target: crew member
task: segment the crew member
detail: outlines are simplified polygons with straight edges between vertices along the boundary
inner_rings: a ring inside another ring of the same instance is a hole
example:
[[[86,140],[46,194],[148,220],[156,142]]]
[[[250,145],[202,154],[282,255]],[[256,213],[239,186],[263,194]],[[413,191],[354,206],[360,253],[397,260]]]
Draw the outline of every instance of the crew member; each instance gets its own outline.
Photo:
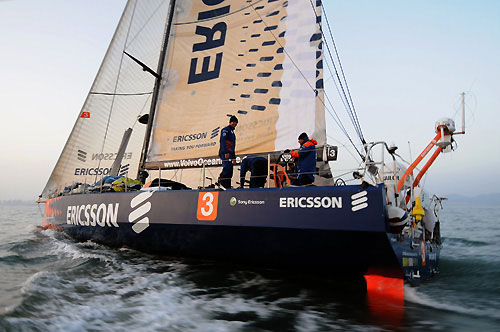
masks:
[[[313,139],[309,139],[307,133],[303,133],[298,136],[298,141],[300,145],[300,149],[291,151],[291,156],[296,159],[297,179],[294,184],[299,185],[305,185],[310,184],[314,182],[314,175],[316,171],[316,160],[317,156],[316,149],[317,141]]]
[[[219,183],[225,188],[231,188],[231,181],[233,174],[233,166],[236,162],[235,159],[235,155],[236,137],[234,131],[238,123],[238,119],[234,115],[229,118],[229,125],[221,130],[220,139],[219,157],[221,158],[222,162],[222,171],[219,177]]]
[[[268,163],[266,158],[258,156],[253,157],[248,157],[243,160],[240,166],[240,188],[244,188],[245,176],[247,171],[250,171],[250,181],[249,188],[255,188],[264,187],[267,180],[268,168]]]

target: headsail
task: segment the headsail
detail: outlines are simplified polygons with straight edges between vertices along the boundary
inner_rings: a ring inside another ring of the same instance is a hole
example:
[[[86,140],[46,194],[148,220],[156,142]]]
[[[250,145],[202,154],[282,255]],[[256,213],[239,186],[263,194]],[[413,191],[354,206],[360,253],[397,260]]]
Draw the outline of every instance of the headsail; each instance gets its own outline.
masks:
[[[177,1],[175,14],[169,39],[167,57],[163,71],[161,88],[153,125],[152,137],[146,165],[150,168],[183,166],[177,163],[165,162],[194,158],[217,157],[219,132],[228,123],[228,115],[237,115],[240,120],[237,130],[237,154],[243,154],[271,152],[297,146],[297,136],[304,131],[323,145],[326,141],[322,73],[321,2],[302,0],[248,0],[216,1],[195,0],[191,1]]]
[[[145,132],[145,127],[137,122],[138,116],[149,112],[155,79],[150,73],[144,72],[140,66],[122,53],[125,51],[156,70],[166,23],[170,0],[157,0],[139,1],[131,0],[127,4],[111,43],[88,96],[67,142],[42,194],[43,199],[53,196],[75,182],[92,183],[109,173],[119,148],[123,134],[129,128],[133,128],[133,132],[124,155],[121,173],[128,173],[134,178],[137,172]]]

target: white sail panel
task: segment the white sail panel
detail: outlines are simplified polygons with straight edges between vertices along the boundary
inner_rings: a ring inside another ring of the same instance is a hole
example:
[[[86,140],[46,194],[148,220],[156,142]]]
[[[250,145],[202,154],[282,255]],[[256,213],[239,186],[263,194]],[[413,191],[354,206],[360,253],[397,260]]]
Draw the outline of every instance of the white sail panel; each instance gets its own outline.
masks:
[[[193,0],[189,1],[178,1],[168,47],[159,100],[156,111],[150,148],[147,160],[149,168],[162,167],[162,162],[166,161],[218,156],[219,131],[228,124],[228,116],[235,115],[240,119],[236,131],[237,139],[236,154],[264,153],[297,146],[297,135],[305,131],[321,143],[325,142],[324,111],[322,101],[322,61],[320,23],[320,2],[315,1],[316,11],[308,0],[271,1],[250,1],[246,0],[218,1]]]
[[[132,128],[133,132],[125,152],[120,173],[136,177],[146,127],[137,122],[138,116],[149,112],[155,78],[150,74],[142,70],[142,67],[125,55],[125,51],[156,71],[164,33],[170,0],[132,1],[128,2],[102,64],[68,140],[42,194],[42,200],[57,195],[66,187],[78,182],[91,184],[110,172],[124,133],[128,128]]]
[[[285,33],[286,47],[286,55],[283,65],[284,71],[282,79],[281,99],[284,101],[279,109],[279,116],[276,127],[279,134],[276,138],[275,150],[281,150],[290,148],[290,146],[297,147],[297,139],[300,133],[305,132],[311,137],[318,141],[318,145],[324,145],[326,141],[326,129],[323,99],[323,74],[322,37],[320,29],[321,9],[321,3],[315,1],[316,7],[314,12],[309,1],[289,1],[287,6],[288,22],[293,21],[293,25]]]

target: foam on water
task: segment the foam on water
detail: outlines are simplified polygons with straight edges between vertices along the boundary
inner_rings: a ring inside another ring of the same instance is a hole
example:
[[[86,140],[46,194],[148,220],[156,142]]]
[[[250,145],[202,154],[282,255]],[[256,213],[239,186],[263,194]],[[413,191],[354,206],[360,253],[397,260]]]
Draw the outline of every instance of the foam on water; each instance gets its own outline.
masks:
[[[494,307],[478,308],[461,306],[447,301],[437,300],[428,295],[422,293],[417,290],[419,289],[408,285],[404,286],[405,301],[411,302],[435,309],[457,313],[482,317],[486,316],[495,319],[500,319],[500,313],[497,308]]]

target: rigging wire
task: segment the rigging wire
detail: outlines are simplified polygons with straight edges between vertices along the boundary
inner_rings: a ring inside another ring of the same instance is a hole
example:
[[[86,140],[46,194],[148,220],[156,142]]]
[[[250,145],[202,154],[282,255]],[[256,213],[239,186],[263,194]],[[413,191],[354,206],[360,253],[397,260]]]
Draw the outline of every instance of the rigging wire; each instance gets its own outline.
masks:
[[[361,153],[357,148],[344,126],[340,118],[335,110],[331,101],[327,93],[325,91],[324,94],[330,106],[334,111],[336,118],[333,115],[330,111],[328,107],[325,105],[323,101],[322,102],[325,107],[334,120],[341,129],[351,143],[354,148],[360,157],[361,157],[362,161],[364,157]]]
[[[327,47],[327,50],[335,70],[335,76],[332,72],[328,64],[328,62],[326,62],[332,78],[336,76],[342,90],[342,92],[340,91],[336,81],[334,80],[337,90],[341,98],[341,100],[345,107],[348,112],[350,111],[351,107],[348,100],[343,87],[342,82],[340,79],[339,75],[332,57],[331,58],[331,53],[325,36],[322,30],[322,27],[320,23],[320,17],[317,15],[315,7],[311,0],[310,1],[311,7],[316,19],[319,25],[320,31],[324,39],[323,39]]]
[[[323,91],[330,106],[335,114],[335,117],[325,103],[325,101],[318,97],[321,102],[330,115],[337,124],[341,130],[346,136],[349,140],[354,148],[358,153],[362,160],[364,157],[359,151],[354,143],[350,137],[347,131],[340,120],[340,118],[334,108],[326,92],[327,91]],[[307,79],[304,74],[287,51],[285,47],[281,43],[274,33],[270,29],[269,31],[277,43],[282,47],[285,54],[290,60],[296,69],[310,88],[316,93],[318,91],[311,84]],[[267,28],[268,26],[267,24],[260,14],[255,8],[253,4],[250,4],[252,8],[262,21]]]
[[[328,19],[326,12],[324,8],[323,3],[321,3],[321,8],[322,8],[327,25],[328,29],[333,45],[337,59],[346,87],[352,109],[356,124],[359,130],[361,140],[364,145],[366,143],[364,139],[359,121],[352,97],[350,91],[340,58],[333,35]],[[320,29],[322,30],[322,28],[320,25]],[[328,45],[326,41],[324,42]]]
[[[126,50],[128,49],[135,40],[142,32],[155,15],[159,12],[160,7],[161,7],[167,3],[169,1],[162,1],[156,8],[153,12],[145,21],[147,23],[144,23],[131,39],[127,43],[124,48]]]
[[[332,114],[326,105],[325,106],[325,107],[334,120],[341,129],[343,133],[344,133],[351,143],[356,151],[363,160],[363,156],[356,147],[349,135],[343,124],[330,99],[328,94],[324,90],[324,94],[331,108],[333,109],[335,116]],[[341,93],[338,89],[337,83],[334,78],[334,80],[333,80],[338,92]],[[328,68],[329,68],[329,66],[328,62],[324,62],[326,63]],[[345,103],[342,98],[341,99],[345,107]],[[330,77],[333,78],[333,75]]]
[[[345,148],[348,153],[352,156],[355,161],[356,159],[356,157],[347,146],[340,141],[335,138],[332,136],[327,134],[327,137],[332,140],[336,141],[338,145],[340,145]]]
[[[117,93],[118,86],[121,74],[122,74],[122,66],[124,59],[125,50],[132,44],[137,37],[151,20],[159,11],[159,9],[167,2],[163,1],[164,2],[160,3],[146,21],[135,34],[136,35],[131,36],[131,30],[137,10],[137,2],[134,3],[129,25],[127,30],[119,65],[118,73],[115,81],[113,93],[107,93],[91,92],[91,94],[98,95],[107,95],[112,96],[112,99],[105,132],[102,145],[101,154],[103,150],[106,142],[111,116],[114,110],[115,98],[117,96],[132,96],[149,95],[147,99],[140,112],[142,112],[147,104],[153,92],[135,93]],[[101,160],[99,160],[98,167],[100,167]],[[136,120],[132,127],[134,127],[137,120]]]
[[[107,121],[102,145],[101,149],[101,153],[103,153],[108,133],[108,131],[111,119],[111,116],[113,112],[115,100],[115,96],[113,96],[109,110],[109,113]],[[121,53],[118,73],[116,79],[114,83],[114,94],[117,91],[119,82],[120,76],[122,72],[122,66],[124,58],[124,53]],[[131,22],[128,27],[125,40],[123,47],[126,48],[127,41],[130,35],[132,24],[136,11],[137,5],[137,1],[133,6],[132,15],[130,21]],[[98,164],[98,168],[100,168],[101,160],[99,160]],[[97,180],[97,174],[94,179]]]
[[[366,143],[364,139],[356,112],[354,106],[350,92],[340,60],[340,57],[334,41],[333,36],[326,13],[321,2],[321,5],[327,24],[334,47],[336,55],[337,61],[341,70],[344,81],[343,85],[341,79],[331,52],[327,37],[324,32],[312,0],[310,0],[311,7],[318,23],[327,51],[335,71],[335,75],[331,72],[332,71],[327,61],[326,63],[332,77],[336,76],[342,92],[340,92],[336,81],[334,80],[336,88],[347,111],[356,132],[362,144]],[[343,88],[345,84],[346,88]],[[345,94],[347,89],[347,95]]]
[[[346,109],[346,110],[350,107],[348,103],[347,105],[346,102],[345,98],[342,98],[342,93],[341,92],[339,88],[336,79],[335,81],[335,77],[333,74],[329,64],[326,60],[325,62],[327,67],[329,72],[330,72],[330,77],[327,79],[333,79],[333,81],[335,85],[336,89],[338,93],[341,97],[341,98],[340,98],[343,104]],[[326,84],[326,81],[325,82]]]
[[[352,100],[341,64],[339,55],[333,39],[333,35],[330,28],[329,29],[331,38],[335,47],[335,51],[338,62],[343,74],[344,80],[343,84],[338,72],[337,67],[333,58],[327,38],[320,23],[318,23],[322,35],[324,39],[325,44],[327,48],[327,51],[333,66],[335,70],[335,76],[336,76],[342,91],[342,94],[339,90],[339,93],[345,107],[344,98],[347,103],[348,107],[346,109],[356,132],[358,136],[363,144],[365,143],[357,117]],[[313,6],[313,12],[317,18],[318,17],[315,10]],[[325,12],[325,18],[328,25],[328,19]],[[345,90],[347,90],[349,95],[349,100],[346,94]],[[329,70],[331,71],[330,67],[328,66],[328,62],[326,62]],[[325,8],[322,5],[323,13]],[[344,89],[344,83],[346,88]],[[333,76],[333,73],[330,74]],[[311,0],[310,1],[312,6]],[[338,86],[337,89],[338,92]]]

